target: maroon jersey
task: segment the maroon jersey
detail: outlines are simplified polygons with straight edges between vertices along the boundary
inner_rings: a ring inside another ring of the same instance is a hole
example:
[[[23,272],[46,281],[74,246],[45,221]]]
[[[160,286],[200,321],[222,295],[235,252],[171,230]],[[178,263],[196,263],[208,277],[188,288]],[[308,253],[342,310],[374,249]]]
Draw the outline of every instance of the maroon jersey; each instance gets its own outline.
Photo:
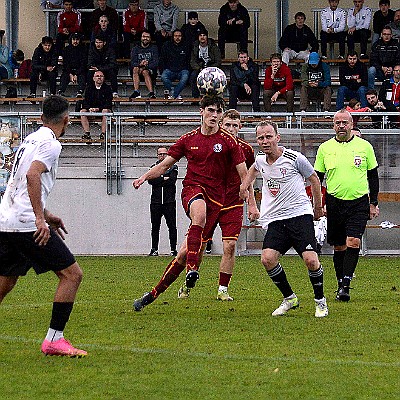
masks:
[[[183,182],[183,186],[198,186],[202,187],[208,197],[213,201],[221,205],[225,203],[225,194],[227,185],[231,185],[227,178],[230,174],[231,169],[235,166],[245,161],[245,158],[242,150],[238,143],[237,139],[227,132],[220,129],[214,134],[208,135],[202,135],[200,127],[184,135],[169,149],[168,154],[176,160],[186,157],[187,161],[187,172]]]
[[[240,186],[241,182],[240,177],[235,167],[232,167],[227,178],[228,183],[224,205],[224,209],[235,206],[242,206],[244,201],[240,199],[239,194]],[[246,165],[248,169],[253,165],[255,161],[254,152],[253,147],[241,138],[237,138],[238,143],[242,150],[245,158]]]

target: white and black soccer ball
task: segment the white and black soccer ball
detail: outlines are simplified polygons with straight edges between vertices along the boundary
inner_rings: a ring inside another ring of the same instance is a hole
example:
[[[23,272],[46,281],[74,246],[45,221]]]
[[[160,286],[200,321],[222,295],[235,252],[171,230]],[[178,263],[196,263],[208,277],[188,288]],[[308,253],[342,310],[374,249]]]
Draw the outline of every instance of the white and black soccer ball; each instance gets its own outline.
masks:
[[[220,68],[214,67],[207,67],[201,70],[197,78],[197,85],[201,95],[221,95],[225,89],[227,84],[227,79],[225,74]]]

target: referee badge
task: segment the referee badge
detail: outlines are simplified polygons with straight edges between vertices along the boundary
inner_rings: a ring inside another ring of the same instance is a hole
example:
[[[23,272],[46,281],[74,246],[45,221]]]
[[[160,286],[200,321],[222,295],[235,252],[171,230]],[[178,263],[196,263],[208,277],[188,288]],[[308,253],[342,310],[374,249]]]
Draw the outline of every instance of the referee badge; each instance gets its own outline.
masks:
[[[354,165],[358,168],[360,167],[362,162],[362,158],[359,156],[355,156],[354,159]]]
[[[216,143],[218,144],[214,144],[213,148],[214,152],[218,153],[222,151],[222,144]]]

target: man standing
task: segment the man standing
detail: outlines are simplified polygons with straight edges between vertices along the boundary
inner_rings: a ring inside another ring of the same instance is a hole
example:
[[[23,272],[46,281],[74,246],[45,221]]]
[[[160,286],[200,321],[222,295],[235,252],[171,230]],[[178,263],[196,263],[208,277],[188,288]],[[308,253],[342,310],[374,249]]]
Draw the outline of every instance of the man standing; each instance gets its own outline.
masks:
[[[239,50],[243,50],[247,51],[248,45],[248,30],[250,26],[250,17],[247,9],[241,4],[239,0],[230,0],[221,7],[218,19],[219,30],[218,31],[218,46],[220,50],[222,58],[225,58],[225,42],[239,42]]]
[[[26,137],[17,152],[10,180],[0,206],[0,303],[12,289],[20,276],[25,276],[31,267],[38,274],[53,271],[57,276],[59,281],[54,298],[50,327],[40,349],[46,355],[81,357],[87,355],[86,351],[75,348],[64,338],[63,332],[71,314],[77,291],[82,279],[82,271],[71,253],[62,240],[67,232],[62,219],[47,211],[45,204],[55,182],[58,161],[62,146],[58,140],[65,133],[65,129],[69,122],[68,109],[68,102],[60,96],[49,96],[44,100],[42,117],[43,127]]]
[[[373,15],[373,30],[372,45],[379,39],[383,28],[387,25],[393,22],[395,13],[390,7],[390,0],[379,0],[379,10],[375,11]]]
[[[238,61],[233,63],[230,70],[229,102],[229,109],[236,109],[238,99],[250,99],[252,104],[252,111],[256,112],[260,112],[259,98],[260,94],[259,69],[258,65],[248,56],[248,53],[245,49],[238,52]]]
[[[338,288],[337,299],[346,302],[350,300],[350,283],[357,265],[362,237],[368,220],[379,216],[378,199],[379,185],[378,166],[372,146],[369,142],[356,136],[352,132],[353,122],[351,114],[345,110],[338,110],[335,115],[333,122],[336,135],[319,146],[314,167],[322,183],[326,173],[326,188],[327,242],[334,246],[333,262],[338,282]]]
[[[177,255],[177,238],[176,215],[176,184],[178,173],[178,167],[174,165],[156,179],[149,179],[148,182],[152,187],[150,207],[152,230],[151,229],[152,243],[152,247],[149,256],[158,256],[158,249],[160,229],[162,216],[164,216],[169,232],[169,237],[171,253],[172,257]],[[168,153],[167,148],[161,146],[157,151],[158,161],[150,167],[152,168],[160,163],[167,157]]]
[[[131,54],[130,45],[133,41],[135,44],[139,43],[142,33],[146,27],[146,14],[144,10],[140,9],[139,4],[139,0],[129,0],[129,7],[124,11],[123,16],[123,39],[124,57],[129,58]]]
[[[162,0],[162,3],[155,6],[154,9],[155,38],[159,52],[161,52],[162,45],[167,41],[171,40],[173,33],[177,28],[178,17],[179,15],[179,10],[178,6],[174,5],[171,0]]]
[[[279,146],[280,138],[275,122],[263,121],[257,125],[256,130],[257,143],[261,150],[256,157],[255,163],[250,169],[241,187],[241,196],[259,173],[263,179],[261,210],[259,221],[266,232],[263,244],[261,260],[269,276],[281,292],[284,298],[280,306],[273,312],[271,316],[280,316],[299,306],[299,300],[289,284],[284,270],[279,261],[280,257],[286,253],[292,246],[303,260],[308,269],[309,278],[313,287],[315,302],[315,317],[320,318],[328,315],[328,309],[323,289],[323,270],[318,258],[313,218],[319,219],[323,214],[321,187],[317,174],[305,156],[298,152]],[[311,183],[314,205],[314,211],[307,195],[304,183],[305,178]]]
[[[242,181],[247,171],[243,153],[235,138],[227,132],[220,129],[219,124],[224,104],[223,98],[216,96],[204,96],[200,105],[200,111],[202,122],[200,127],[184,135],[169,149],[167,158],[132,183],[137,189],[147,180],[156,178],[163,174],[183,157],[187,158],[188,164],[181,197],[183,206],[191,221],[186,238],[179,251],[177,257],[170,262],[158,284],[150,291],[134,302],[134,311],[139,311],[152,302],[172,284],[186,267],[187,272],[185,282],[186,287],[190,289],[194,287],[199,277],[198,269],[201,261],[201,256],[207,241],[211,239],[220,213],[225,201],[225,188],[228,183],[227,179],[228,173],[235,165]]]

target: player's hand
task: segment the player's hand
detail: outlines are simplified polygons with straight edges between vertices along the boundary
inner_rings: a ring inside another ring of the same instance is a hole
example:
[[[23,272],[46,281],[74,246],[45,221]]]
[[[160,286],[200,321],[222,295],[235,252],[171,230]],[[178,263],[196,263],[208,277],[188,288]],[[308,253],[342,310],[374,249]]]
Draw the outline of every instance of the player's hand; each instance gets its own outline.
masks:
[[[48,213],[46,216],[46,220],[47,222],[50,226],[61,239],[65,240],[65,235],[63,234],[68,234],[68,233],[63,222],[61,218],[52,214]]]
[[[255,206],[250,206],[249,204],[248,211],[248,218],[250,222],[254,222],[255,221],[260,217],[260,213],[257,207]]]
[[[37,229],[34,233],[33,236],[35,240],[35,244],[36,243],[40,246],[45,246],[47,243],[50,237],[50,229],[44,219],[36,219],[36,222],[35,222]]]
[[[372,204],[370,204],[370,219],[373,219],[378,217],[380,213],[379,206],[375,206]]]
[[[239,195],[241,199],[247,202],[247,201],[249,197],[249,193],[248,188],[241,185],[240,188],[240,190]]]
[[[135,189],[139,189],[139,188],[145,181],[146,180],[141,177],[133,181],[133,186]]]
[[[318,208],[314,208],[314,220],[318,220],[325,215],[325,212],[324,207],[316,207]]]

